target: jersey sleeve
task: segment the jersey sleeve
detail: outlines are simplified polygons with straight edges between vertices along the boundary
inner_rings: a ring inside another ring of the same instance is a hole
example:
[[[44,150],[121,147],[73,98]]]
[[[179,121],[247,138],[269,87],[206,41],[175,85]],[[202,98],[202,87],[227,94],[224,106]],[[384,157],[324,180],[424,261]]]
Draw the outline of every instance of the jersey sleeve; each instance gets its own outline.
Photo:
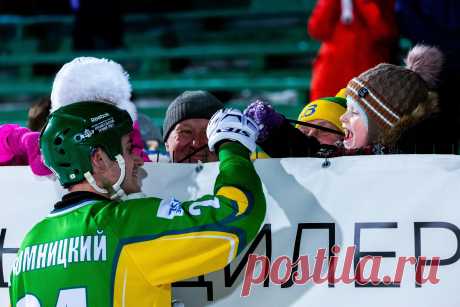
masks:
[[[213,195],[206,195],[196,200],[181,202],[173,198],[164,200],[149,198],[129,201],[110,207],[110,211],[100,215],[98,223],[106,225],[119,239],[119,255],[123,256],[124,261],[130,261],[144,276],[151,285],[159,285],[185,279],[221,269],[227,265],[256,235],[265,217],[266,204],[260,180],[249,158],[249,152],[238,143],[228,143],[221,146],[219,153],[220,163],[218,176],[215,182]]]

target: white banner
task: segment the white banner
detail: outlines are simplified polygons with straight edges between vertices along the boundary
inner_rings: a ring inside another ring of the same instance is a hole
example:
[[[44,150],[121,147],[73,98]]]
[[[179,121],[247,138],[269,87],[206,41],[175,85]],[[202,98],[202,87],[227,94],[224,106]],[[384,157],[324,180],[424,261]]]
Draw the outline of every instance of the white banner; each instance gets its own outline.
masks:
[[[204,306],[308,306],[412,306],[425,307],[460,306],[460,284],[457,279],[460,274],[459,258],[460,212],[458,205],[460,197],[460,157],[433,155],[346,157],[331,159],[329,167],[323,167],[324,159],[273,159],[256,161],[256,168],[263,181],[268,206],[266,223],[257,240],[249,248],[258,258],[250,257],[254,270],[249,270],[245,285],[248,296],[242,297],[244,271],[244,252],[224,270],[174,286],[174,297],[189,307]],[[0,306],[8,306],[8,292],[6,286],[15,256],[15,252],[27,231],[50,211],[63,192],[56,183],[48,179],[34,177],[27,167],[0,167],[3,201],[0,207],[0,263],[2,267],[0,278]],[[192,199],[211,192],[218,169],[215,162],[199,167],[192,165],[150,164],[145,166],[146,176],[143,181],[143,189],[146,194],[161,197],[175,196],[179,200]],[[333,277],[344,277],[348,267],[352,278],[355,274],[355,266],[367,255],[374,255],[373,260],[363,264],[362,276],[367,279],[377,267],[380,280],[385,276],[394,281],[397,274],[398,261],[404,257],[408,260],[399,283],[362,285],[354,280],[343,278],[334,282]],[[429,258],[440,257],[440,267],[426,265],[421,275],[429,281],[417,286],[416,264],[409,261],[420,255]],[[328,265],[329,258],[322,264],[315,257],[322,248],[328,256],[335,256],[328,252],[333,244],[340,248],[340,252],[335,248],[337,263],[335,271],[333,261]],[[292,268],[285,264],[299,258],[296,283],[283,280]],[[264,255],[271,259],[269,275],[265,281],[261,277]],[[302,273],[308,267],[312,279],[302,280]],[[355,253],[345,258],[347,249]]]

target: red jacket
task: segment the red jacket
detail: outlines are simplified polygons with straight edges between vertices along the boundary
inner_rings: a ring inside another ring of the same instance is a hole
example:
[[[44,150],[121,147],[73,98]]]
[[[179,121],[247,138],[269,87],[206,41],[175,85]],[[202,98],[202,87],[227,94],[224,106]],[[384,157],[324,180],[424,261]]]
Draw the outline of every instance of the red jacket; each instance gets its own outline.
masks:
[[[394,10],[394,0],[353,0],[353,21],[347,26],[340,21],[341,11],[341,0],[318,0],[308,22],[308,32],[310,36],[323,42],[313,65],[313,71],[310,100],[314,100],[322,97],[335,96],[340,89],[345,87],[350,79],[370,68],[382,62],[390,62],[391,52],[397,37],[397,31]]]

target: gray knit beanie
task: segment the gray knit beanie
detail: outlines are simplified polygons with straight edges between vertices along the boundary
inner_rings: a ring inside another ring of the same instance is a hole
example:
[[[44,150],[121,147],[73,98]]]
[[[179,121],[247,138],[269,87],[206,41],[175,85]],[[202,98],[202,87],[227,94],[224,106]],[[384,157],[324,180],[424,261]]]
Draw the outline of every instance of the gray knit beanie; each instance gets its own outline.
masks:
[[[224,107],[223,103],[207,91],[186,91],[178,96],[168,107],[163,124],[163,140],[166,142],[170,132],[174,129],[175,125],[184,120],[188,119],[197,118],[210,119],[215,112]]]

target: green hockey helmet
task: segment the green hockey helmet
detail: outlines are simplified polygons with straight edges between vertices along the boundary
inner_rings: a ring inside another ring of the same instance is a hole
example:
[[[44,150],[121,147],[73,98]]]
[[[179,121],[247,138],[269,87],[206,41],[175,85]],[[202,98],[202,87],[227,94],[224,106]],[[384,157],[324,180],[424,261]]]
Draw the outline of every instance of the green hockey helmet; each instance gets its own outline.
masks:
[[[75,103],[62,107],[50,114],[46,125],[41,134],[40,141],[40,146],[44,159],[45,165],[51,169],[64,187],[68,187],[85,179],[85,173],[92,171],[91,156],[95,148],[102,148],[112,160],[116,160],[116,156],[122,154],[121,137],[132,130],[133,123],[128,113],[108,103],[89,101]]]

